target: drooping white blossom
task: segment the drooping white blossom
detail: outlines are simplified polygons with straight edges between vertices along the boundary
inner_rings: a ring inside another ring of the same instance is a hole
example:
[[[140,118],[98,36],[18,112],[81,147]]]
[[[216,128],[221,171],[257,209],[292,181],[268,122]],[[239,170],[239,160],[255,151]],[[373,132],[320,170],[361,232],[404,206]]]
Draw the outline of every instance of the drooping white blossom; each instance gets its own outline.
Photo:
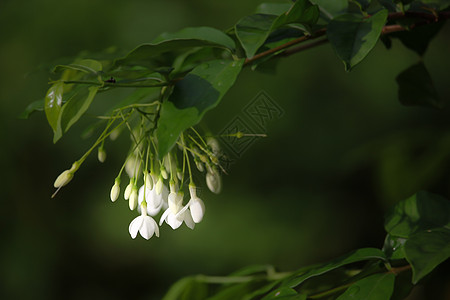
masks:
[[[132,238],[136,238],[138,231],[142,237],[148,240],[155,234],[159,238],[159,228],[155,220],[151,217],[147,215],[146,211],[147,211],[146,207],[145,202],[141,204],[141,215],[137,217],[130,223],[129,228],[129,232]]]

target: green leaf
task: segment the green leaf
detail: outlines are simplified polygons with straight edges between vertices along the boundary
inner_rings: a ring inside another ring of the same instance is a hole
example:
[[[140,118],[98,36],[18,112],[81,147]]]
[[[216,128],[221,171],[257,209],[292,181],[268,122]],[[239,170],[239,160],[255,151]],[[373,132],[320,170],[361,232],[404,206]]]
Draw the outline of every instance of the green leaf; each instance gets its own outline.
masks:
[[[234,52],[235,48],[235,44],[233,40],[222,31],[209,27],[195,27],[193,28],[186,28],[176,33],[171,34],[167,33],[160,36],[152,43],[140,45],[123,58],[116,61],[115,64],[120,65],[126,64],[131,65],[140,65],[152,68],[159,66],[158,61],[160,55],[169,52],[183,50],[188,48],[201,47],[217,47],[230,50]]]
[[[63,106],[60,112],[57,124],[57,129],[54,134],[53,142],[55,143],[62,137],[63,133],[67,132],[72,125],[76,123],[83,114],[84,114],[91,104],[100,86],[93,86],[89,87],[85,86],[78,86],[73,94]]]
[[[394,289],[395,275],[391,273],[380,273],[369,276],[358,281],[353,284],[341,295],[336,300],[369,300],[390,299]]]
[[[182,132],[200,121],[205,113],[216,106],[228,90],[234,83],[243,65],[244,60],[237,61],[215,60],[200,65],[182,79],[176,83],[173,92],[167,101],[164,101],[161,107],[159,120],[157,124],[156,135],[158,143],[158,156],[163,157],[173,146]]]
[[[326,0],[311,0],[312,3],[318,5],[319,7],[320,12],[329,20],[330,20],[337,16],[346,12],[348,7],[348,1],[346,0],[336,0],[332,1]]]
[[[432,107],[440,109],[444,107],[444,102],[440,99],[434,86],[431,77],[422,61],[405,70],[396,77],[396,80],[399,87],[398,96],[401,103],[408,106],[416,105],[428,107]]]
[[[65,65],[59,65],[54,68],[54,72],[60,72],[68,69],[69,70],[80,71],[85,73],[94,75],[98,75],[99,72],[102,71],[102,65],[99,61],[90,59],[85,59],[83,60],[74,62],[73,64]]]
[[[262,46],[272,30],[272,23],[278,18],[274,15],[260,14],[255,14],[242,18],[235,26],[236,36],[237,36],[245,51],[248,58],[253,57],[259,48]]]
[[[260,14],[265,14],[274,15],[278,16],[288,11],[292,5],[293,4],[287,3],[261,3],[257,8],[255,12],[255,13]]]
[[[335,18],[330,22],[327,28],[327,36],[334,50],[339,58],[344,62],[345,68],[348,71],[363,60],[365,58],[375,45],[387,20],[387,10],[382,10],[368,18],[363,18],[362,16],[349,14],[342,15]]]
[[[276,289],[261,299],[264,300],[284,299],[290,299],[294,298],[291,296],[298,296],[298,294],[294,289],[286,287],[282,287]],[[306,299],[304,295],[301,296],[304,297]]]
[[[421,26],[417,26],[411,30],[404,31],[400,32],[396,32],[389,35],[390,36],[398,38],[406,47],[414,51],[422,57],[425,53],[431,40],[434,38],[444,25],[444,22],[439,22]]]
[[[256,14],[244,17],[235,26],[235,31],[237,37],[245,51],[247,57],[250,58],[254,56],[257,51],[264,43],[271,33],[275,30],[287,24],[298,23],[306,25],[312,25],[317,22],[319,15],[319,10],[317,6],[313,5],[307,0],[297,0],[290,8],[287,12],[278,16],[269,14]]]
[[[438,195],[423,191],[422,190],[409,198],[396,204],[386,216],[385,227],[386,230],[390,235],[405,238],[409,238],[411,235],[420,231],[429,230],[442,227],[450,223],[450,201]]]
[[[206,284],[202,282],[196,280],[195,277],[186,277],[179,280],[172,285],[169,290],[163,298],[162,300],[201,300],[206,299],[208,292],[208,288]]]
[[[36,111],[43,111],[45,106],[45,99],[41,99],[33,102],[28,105],[23,112],[19,114],[18,118],[23,119],[28,119],[31,114]]]
[[[328,263],[320,265],[306,271],[300,271],[295,273],[283,281],[282,287],[283,286],[294,288],[302,283],[306,280],[312,277],[318,276],[335,269],[345,265],[361,261],[374,259],[379,260],[386,260],[386,256],[381,250],[373,248],[363,248],[354,251],[342,257]]]
[[[413,284],[415,284],[421,279],[428,274],[437,266],[446,260],[450,257],[450,228],[448,226],[444,228],[422,231],[415,234],[408,239],[405,244],[405,252],[406,258],[412,267],[413,273]]]
[[[51,86],[47,92],[44,102],[44,108],[47,120],[52,129],[56,133],[61,110],[63,103],[63,91],[64,93],[63,87],[64,83],[60,82],[57,82]]]
[[[394,237],[389,234],[388,233],[385,239],[384,245],[382,250],[390,260],[403,259],[405,258],[404,247],[404,245],[407,240],[406,238]]]

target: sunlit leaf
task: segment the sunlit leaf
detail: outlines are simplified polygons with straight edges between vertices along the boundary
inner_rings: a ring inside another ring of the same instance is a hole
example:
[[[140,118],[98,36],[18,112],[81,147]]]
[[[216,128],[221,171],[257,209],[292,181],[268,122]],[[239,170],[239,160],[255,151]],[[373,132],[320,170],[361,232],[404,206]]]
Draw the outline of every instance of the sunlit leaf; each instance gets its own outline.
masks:
[[[415,234],[408,239],[405,244],[405,252],[406,258],[412,267],[413,273],[413,278],[412,282],[415,284],[421,279],[428,274],[437,266],[446,260],[450,257],[450,226],[443,228],[422,231]]]
[[[351,285],[344,293],[337,298],[337,300],[373,300],[390,299],[394,289],[395,275],[391,273],[381,273],[377,274],[371,275],[360,280]]]
[[[243,65],[243,60],[237,61],[215,60],[200,65],[178,82],[177,82],[171,95],[168,101],[164,101],[161,108],[160,115],[157,125],[156,135],[158,143],[158,154],[161,158],[171,149],[182,132],[186,129],[198,123],[206,112],[216,106],[228,90],[234,83]]]
[[[399,88],[398,95],[400,102],[404,105],[415,105],[438,108],[439,109],[444,106],[444,102],[440,99],[434,86],[431,77],[422,61],[410,67],[398,75],[396,79]]]
[[[63,90],[64,83],[60,82],[57,82],[51,86],[47,92],[44,102],[44,108],[47,119],[49,124],[55,133],[57,131],[58,123],[59,118],[63,103],[63,96],[64,88]]]
[[[347,14],[336,17],[330,22],[327,28],[327,32],[328,38],[334,50],[339,58],[344,62],[345,68],[348,71],[363,60],[373,48],[378,40],[382,29],[386,22],[387,18],[387,10],[382,10],[368,18],[364,18],[359,15]]]
[[[57,125],[57,129],[54,134],[53,142],[55,143],[62,137],[63,133],[67,132],[72,125],[76,123],[83,114],[84,114],[91,104],[100,86],[83,86],[77,87],[72,95],[63,106],[60,113]]]

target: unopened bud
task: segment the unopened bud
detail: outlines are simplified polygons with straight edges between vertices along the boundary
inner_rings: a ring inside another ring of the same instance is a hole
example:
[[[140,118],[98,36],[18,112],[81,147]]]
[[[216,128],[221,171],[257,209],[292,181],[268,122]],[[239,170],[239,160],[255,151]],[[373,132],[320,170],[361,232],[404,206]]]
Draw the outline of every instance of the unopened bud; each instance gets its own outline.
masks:
[[[167,172],[164,166],[161,166],[160,172],[162,177],[165,179],[169,179],[167,178],[169,177]]]
[[[206,177],[206,182],[208,187],[211,191],[212,192],[217,194],[220,193],[222,186],[221,178],[220,175],[217,170],[213,170],[212,172],[207,172]]]
[[[153,187],[153,181],[151,176],[146,170],[144,173],[145,187],[149,189],[152,189]]]
[[[204,170],[204,167],[202,162],[198,161],[195,161],[197,169],[201,172],[205,171]]]
[[[111,201],[114,202],[117,200],[120,192],[120,178],[116,178],[115,181],[115,183],[111,189],[110,196]]]
[[[160,195],[162,192],[163,184],[163,180],[162,176],[159,176],[159,178],[156,184],[155,189],[157,195]]]
[[[131,194],[129,198],[129,206],[130,210],[134,210],[137,206],[138,202],[138,190],[136,185],[134,185],[132,189]]]
[[[99,147],[98,150],[98,158],[99,162],[103,163],[104,162],[105,162],[107,156],[106,152],[103,147]]]
[[[71,169],[63,171],[57,178],[54,183],[54,187],[57,188],[63,187],[71,181],[75,173],[79,166],[79,165],[76,161],[74,164],[73,162]]]
[[[134,178],[130,178],[130,181],[125,190],[124,195],[125,200],[128,200],[130,197],[132,190],[132,189],[134,185]]]

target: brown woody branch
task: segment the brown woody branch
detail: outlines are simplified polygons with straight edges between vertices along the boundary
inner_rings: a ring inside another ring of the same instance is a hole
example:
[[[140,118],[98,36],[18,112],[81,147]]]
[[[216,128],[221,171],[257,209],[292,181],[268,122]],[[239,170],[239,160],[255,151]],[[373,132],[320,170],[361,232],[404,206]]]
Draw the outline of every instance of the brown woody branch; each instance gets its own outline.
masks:
[[[406,12],[404,13],[400,12],[390,13],[388,16],[388,22],[406,19],[418,19],[417,22],[413,23],[406,27],[398,24],[385,25],[382,30],[382,34],[384,35],[396,32],[411,30],[417,27],[433,23],[436,23],[450,18],[450,13],[449,11],[437,13],[434,11],[430,11],[430,13],[422,12]],[[326,33],[326,28],[321,28],[311,35],[306,35],[293,40],[274,48],[262,52],[252,57],[245,60],[244,65],[248,65],[260,59],[277,53],[283,51],[280,55],[287,56],[328,42],[327,38],[317,41],[308,43],[292,48],[290,47],[316,39],[325,35]]]

